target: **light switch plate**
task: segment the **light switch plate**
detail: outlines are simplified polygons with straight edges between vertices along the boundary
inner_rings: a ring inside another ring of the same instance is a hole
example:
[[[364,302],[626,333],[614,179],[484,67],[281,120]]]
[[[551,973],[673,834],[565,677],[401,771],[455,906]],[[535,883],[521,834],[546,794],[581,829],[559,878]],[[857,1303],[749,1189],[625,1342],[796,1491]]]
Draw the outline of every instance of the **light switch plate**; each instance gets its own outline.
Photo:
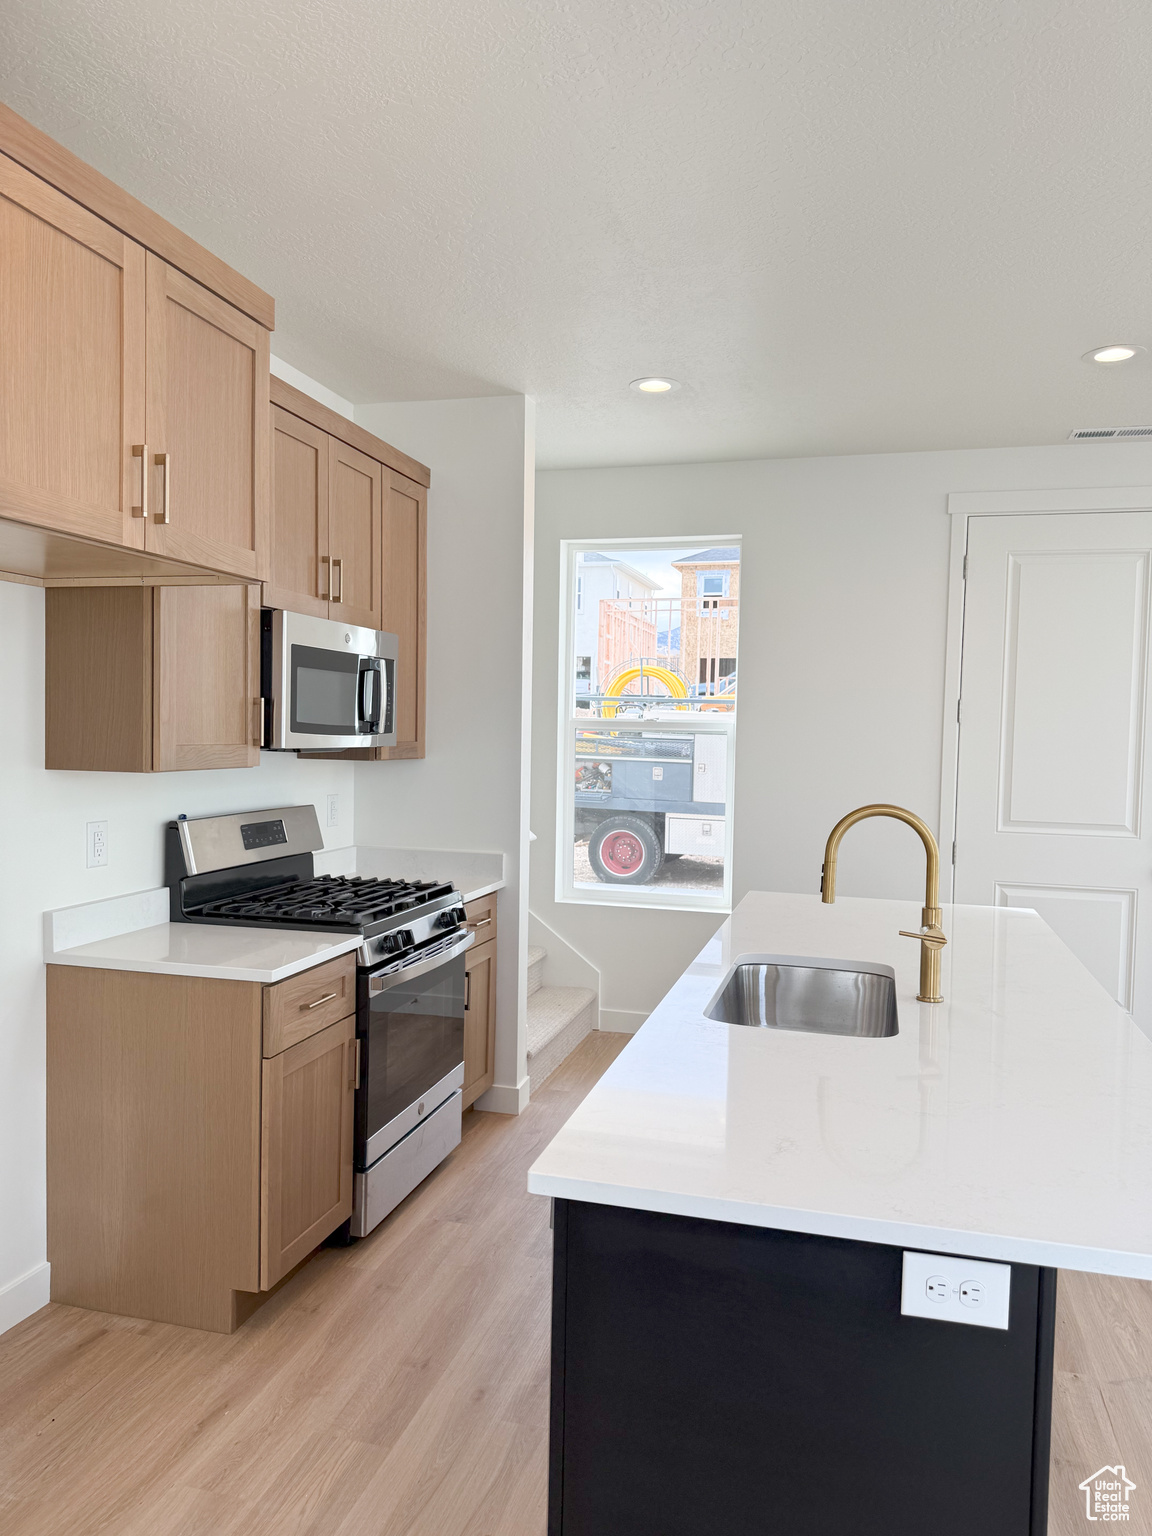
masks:
[[[904,1315],[1005,1330],[1009,1327],[1011,1265],[905,1250],[903,1257],[901,1311]]]

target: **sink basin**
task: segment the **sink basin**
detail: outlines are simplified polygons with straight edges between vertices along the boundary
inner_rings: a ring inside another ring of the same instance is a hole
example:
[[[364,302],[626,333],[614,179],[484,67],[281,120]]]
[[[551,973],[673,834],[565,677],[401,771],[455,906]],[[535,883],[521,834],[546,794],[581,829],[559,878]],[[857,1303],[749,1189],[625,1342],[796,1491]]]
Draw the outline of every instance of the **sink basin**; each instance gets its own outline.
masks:
[[[730,1024],[869,1038],[891,1037],[898,1032],[894,971],[886,965],[807,957],[761,955],[741,957],[705,1010],[707,1018]]]

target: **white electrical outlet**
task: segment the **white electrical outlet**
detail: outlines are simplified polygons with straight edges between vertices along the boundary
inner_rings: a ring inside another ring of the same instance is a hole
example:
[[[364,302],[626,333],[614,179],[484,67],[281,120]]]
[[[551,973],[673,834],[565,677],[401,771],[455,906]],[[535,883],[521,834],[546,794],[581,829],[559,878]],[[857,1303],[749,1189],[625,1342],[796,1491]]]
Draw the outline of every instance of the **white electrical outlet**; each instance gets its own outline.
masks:
[[[1011,1265],[934,1254],[905,1251],[903,1257],[901,1312],[905,1315],[1006,1330],[1009,1325]]]
[[[86,824],[86,864],[88,868],[106,867],[108,862],[108,821],[93,821]]]
[[[336,827],[339,823],[339,793],[331,793],[327,795],[327,827]]]

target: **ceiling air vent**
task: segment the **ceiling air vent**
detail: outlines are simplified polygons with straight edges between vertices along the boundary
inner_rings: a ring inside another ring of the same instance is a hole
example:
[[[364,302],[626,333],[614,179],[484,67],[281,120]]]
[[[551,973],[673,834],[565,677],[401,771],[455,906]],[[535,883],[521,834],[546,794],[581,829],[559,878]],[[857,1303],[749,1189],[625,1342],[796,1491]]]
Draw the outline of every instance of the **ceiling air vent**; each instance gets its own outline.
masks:
[[[1075,429],[1069,433],[1068,441],[1087,440],[1134,439],[1152,439],[1152,426],[1131,426],[1123,427],[1084,429]]]

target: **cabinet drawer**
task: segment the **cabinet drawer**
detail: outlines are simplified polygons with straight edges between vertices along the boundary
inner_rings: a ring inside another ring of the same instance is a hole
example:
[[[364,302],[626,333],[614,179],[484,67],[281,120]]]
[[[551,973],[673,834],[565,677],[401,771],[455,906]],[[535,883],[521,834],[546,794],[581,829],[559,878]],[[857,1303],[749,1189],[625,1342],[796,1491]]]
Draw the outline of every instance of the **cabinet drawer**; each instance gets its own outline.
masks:
[[[272,1057],[355,1012],[356,1002],[356,958],[353,952],[263,989],[263,1056]]]
[[[497,893],[493,892],[488,895],[475,899],[465,906],[467,926],[475,935],[477,945],[488,942],[496,937],[497,917]]]

